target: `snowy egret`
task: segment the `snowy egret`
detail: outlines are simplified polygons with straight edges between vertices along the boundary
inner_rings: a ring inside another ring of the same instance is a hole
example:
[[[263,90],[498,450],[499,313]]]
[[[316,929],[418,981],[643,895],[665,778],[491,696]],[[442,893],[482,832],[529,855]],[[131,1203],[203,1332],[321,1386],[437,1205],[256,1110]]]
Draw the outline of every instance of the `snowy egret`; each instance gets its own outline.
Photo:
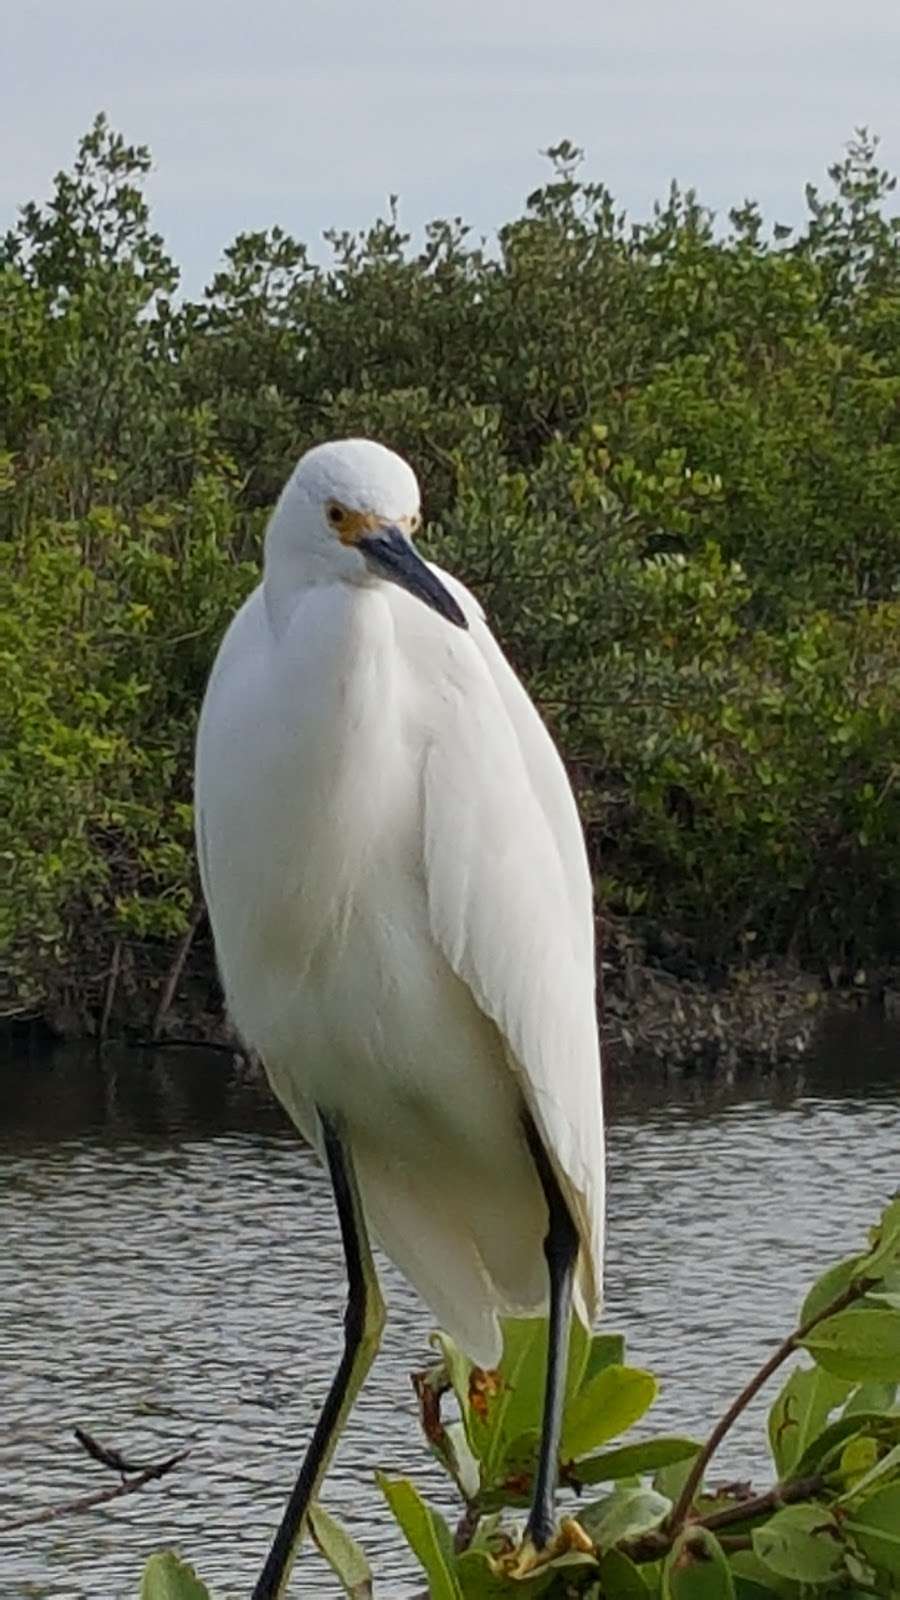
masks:
[[[541,719],[463,584],[421,558],[411,541],[421,519],[418,483],[408,463],[372,440],[348,440],[317,446],[302,457],[280,498],[266,531],[263,579],[231,622],[213,667],[199,723],[196,771],[197,851],[224,990],[235,1026],[262,1058],[272,1089],[330,1171],[346,1260],[348,1291],[343,1355],[257,1588],[256,1600],[282,1595],[303,1530],[340,1432],[378,1348],[385,1313],[369,1246],[369,1227],[445,1328],[481,1367],[495,1367],[502,1351],[497,1313],[549,1314],[550,1339],[540,1451],[524,1549],[539,1553],[552,1539],[570,1308],[589,1324],[598,1306],[602,1272],[604,1156],[590,876],[576,807],[562,762]]]

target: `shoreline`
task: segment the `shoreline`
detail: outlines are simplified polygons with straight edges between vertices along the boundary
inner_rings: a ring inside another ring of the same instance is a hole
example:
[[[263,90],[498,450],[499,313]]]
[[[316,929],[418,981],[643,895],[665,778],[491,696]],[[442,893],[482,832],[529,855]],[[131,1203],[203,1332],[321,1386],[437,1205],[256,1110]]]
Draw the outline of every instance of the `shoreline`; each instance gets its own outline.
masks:
[[[652,960],[626,927],[606,925],[598,966],[598,1009],[605,1059],[625,1070],[703,1071],[727,1074],[739,1068],[798,1066],[806,1057],[827,1017],[841,1011],[871,1009],[891,1018],[900,1017],[900,973],[856,974],[852,982],[829,984],[819,976],[782,963],[746,963],[711,976],[693,971],[685,961]],[[209,944],[200,940],[187,954],[173,984],[173,965],[161,962],[161,950],[137,945],[117,968],[117,991],[91,1007],[64,1001],[28,1018],[6,1019],[0,1026],[0,1036],[7,1045],[25,1037],[30,1043],[91,1042],[162,1048],[179,1044],[223,1050],[248,1058],[223,1011]]]
[[[601,1037],[609,1054],[626,1067],[729,1074],[738,1070],[801,1066],[828,1018],[842,1012],[869,1010],[894,1018],[900,1015],[900,974],[886,969],[878,974],[857,973],[845,983],[837,973],[832,981],[784,960],[736,963],[713,974],[700,971],[688,960],[684,946],[672,941],[671,955],[654,960],[625,924],[607,923],[599,964],[601,975]]]

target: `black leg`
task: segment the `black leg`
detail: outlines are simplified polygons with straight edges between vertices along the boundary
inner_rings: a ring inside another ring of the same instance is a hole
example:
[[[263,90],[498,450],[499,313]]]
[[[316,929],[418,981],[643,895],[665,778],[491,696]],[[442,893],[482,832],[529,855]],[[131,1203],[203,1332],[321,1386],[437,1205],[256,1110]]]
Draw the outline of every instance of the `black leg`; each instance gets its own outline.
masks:
[[[343,1426],[376,1353],[384,1323],[384,1308],[377,1282],[355,1180],[351,1156],[334,1123],[320,1112],[327,1162],[334,1191],[345,1257],[348,1283],[344,1351],[280,1525],[260,1577],[253,1592],[253,1600],[278,1600],[282,1597],[301,1538],[307,1513],[317,1494]]]
[[[526,1123],[527,1139],[548,1205],[548,1230],[544,1246],[549,1276],[550,1297],[547,1371],[538,1468],[526,1534],[536,1549],[541,1550],[549,1544],[555,1532],[555,1499],[558,1476],[558,1461],[564,1406],[573,1279],[579,1244],[578,1234],[539,1135],[529,1117]]]

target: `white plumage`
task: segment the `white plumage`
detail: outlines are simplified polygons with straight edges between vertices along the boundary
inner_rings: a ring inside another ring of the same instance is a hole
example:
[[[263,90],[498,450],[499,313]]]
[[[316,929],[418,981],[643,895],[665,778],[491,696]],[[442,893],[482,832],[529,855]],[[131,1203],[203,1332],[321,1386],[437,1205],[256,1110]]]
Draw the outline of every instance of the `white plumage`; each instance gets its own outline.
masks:
[[[479,1365],[493,1366],[501,1355],[497,1312],[540,1312],[547,1302],[546,1201],[523,1131],[523,1105],[530,1113],[579,1234],[575,1300],[583,1319],[594,1318],[601,1289],[604,1171],[590,876],[576,808],[562,763],[538,714],[490,633],[477,602],[457,580],[418,561],[405,539],[418,523],[420,493],[410,467],[379,445],[357,440],[322,446],[304,456],[282,495],[267,532],[263,580],[234,619],[219,651],[203,707],[197,744],[196,815],[202,879],[229,1010],[243,1038],[261,1055],[274,1090],[305,1137],[322,1149],[317,1107],[339,1116],[353,1159],[365,1213],[381,1243],[447,1330]],[[447,620],[454,599],[469,627]]]

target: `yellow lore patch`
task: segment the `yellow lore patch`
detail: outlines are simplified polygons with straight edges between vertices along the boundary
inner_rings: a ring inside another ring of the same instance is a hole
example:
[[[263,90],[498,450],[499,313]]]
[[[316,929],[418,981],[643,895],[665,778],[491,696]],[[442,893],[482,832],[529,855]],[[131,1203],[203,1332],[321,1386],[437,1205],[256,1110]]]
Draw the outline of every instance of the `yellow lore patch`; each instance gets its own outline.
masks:
[[[343,544],[353,546],[366,536],[370,535],[387,526],[398,526],[408,533],[414,532],[420,520],[418,516],[398,518],[393,524],[371,511],[350,509],[335,501],[330,501],[326,509],[328,521]]]
[[[363,537],[374,532],[382,525],[377,517],[371,512],[348,509],[336,502],[331,502],[327,509],[328,520],[335,530],[342,543],[346,545],[355,545]]]

